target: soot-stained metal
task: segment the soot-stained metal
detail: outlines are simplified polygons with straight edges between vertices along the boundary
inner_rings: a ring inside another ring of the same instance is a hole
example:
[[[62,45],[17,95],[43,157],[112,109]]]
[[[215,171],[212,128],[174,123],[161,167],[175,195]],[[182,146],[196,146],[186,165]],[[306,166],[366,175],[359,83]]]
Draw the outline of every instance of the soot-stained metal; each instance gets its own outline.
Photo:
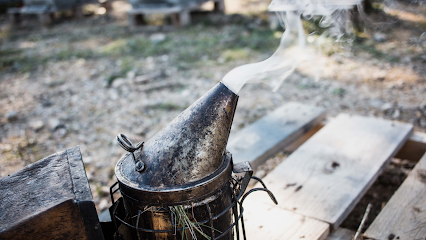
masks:
[[[121,159],[116,167],[116,174],[118,181],[127,187],[146,192],[161,192],[179,190],[189,184],[192,185],[197,181],[215,173],[222,165],[229,135],[238,99],[238,96],[221,83],[218,84],[178,116],[168,125],[143,145],[142,152],[136,151],[136,159],[142,160],[146,168],[141,172],[135,171],[135,162],[130,153]]]

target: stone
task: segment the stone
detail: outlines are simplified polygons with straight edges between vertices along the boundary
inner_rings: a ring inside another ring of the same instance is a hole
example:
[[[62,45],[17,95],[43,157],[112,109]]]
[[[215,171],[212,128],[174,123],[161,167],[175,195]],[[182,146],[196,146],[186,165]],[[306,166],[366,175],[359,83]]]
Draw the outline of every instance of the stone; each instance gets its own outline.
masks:
[[[399,165],[401,164],[402,160],[397,158],[392,158],[391,161],[392,164]]]
[[[385,103],[381,106],[381,110],[385,113],[388,113],[392,108],[393,110],[393,104],[391,103]]]
[[[117,91],[118,90],[112,89],[108,91],[108,95],[111,100],[113,100],[113,101],[118,99],[119,97],[119,95]]]
[[[18,112],[16,111],[12,111],[14,110],[7,112],[5,116],[8,122],[13,122],[17,120],[18,118]]]
[[[49,128],[52,132],[55,131],[60,128],[64,128],[65,126],[60,120],[55,118],[52,118],[48,120],[48,124]]]
[[[398,102],[398,104],[397,104],[400,109],[408,111],[414,111],[418,109],[418,106],[414,104],[409,104]]]
[[[421,119],[420,121],[420,125],[422,128],[426,128],[426,120],[425,119]]]
[[[386,41],[387,39],[387,35],[383,33],[378,32],[374,34],[373,37],[373,38],[375,41],[380,43]]]
[[[369,105],[374,108],[380,108],[384,104],[382,100],[378,99],[372,99],[371,101],[370,99]]]
[[[108,208],[109,206],[108,200],[105,198],[101,200],[98,206],[98,207],[100,210],[101,211],[102,211]]]
[[[102,186],[101,189],[102,195],[105,196],[109,196],[110,194],[110,187],[106,186]]]
[[[128,80],[132,81],[135,77],[136,76],[136,72],[134,71],[128,71],[126,75]]]
[[[156,34],[152,34],[150,37],[151,42],[155,44],[161,43],[162,42],[166,40],[166,35],[162,33],[154,33]]]
[[[7,152],[12,150],[13,149],[13,145],[11,144],[5,144],[7,143],[1,144],[0,142],[0,151]]]
[[[86,176],[88,180],[88,181],[92,181],[94,176],[93,175],[91,172],[86,172]]]
[[[127,80],[123,78],[116,78],[112,83],[111,87],[112,86],[114,88],[118,88],[123,85],[127,83]]]
[[[167,54],[160,56],[160,60],[164,62],[170,61],[169,60],[169,55],[165,55]]]
[[[52,106],[53,104],[52,102],[47,99],[42,99],[40,102],[43,108],[47,108]]]
[[[401,114],[400,110],[398,109],[396,109],[392,115],[393,120],[394,119],[396,119],[400,118]]]
[[[406,56],[402,58],[401,61],[401,62],[406,63],[410,63],[412,61],[410,57]]]
[[[41,120],[33,120],[35,121],[31,121],[29,124],[29,125],[32,130],[37,132],[37,131],[41,130],[44,126],[44,122]]]
[[[140,84],[144,84],[161,77],[164,77],[165,75],[163,71],[158,71],[148,74],[136,76],[134,79],[134,83]]]
[[[404,159],[401,163],[404,168],[413,169],[415,166],[416,164],[417,163],[409,160]]]
[[[54,135],[60,138],[61,138],[65,137],[68,132],[66,128],[60,127],[62,128],[60,128],[56,131],[55,131]]]
[[[93,158],[89,156],[90,157],[84,157],[83,160],[85,164],[89,164],[93,162]]]

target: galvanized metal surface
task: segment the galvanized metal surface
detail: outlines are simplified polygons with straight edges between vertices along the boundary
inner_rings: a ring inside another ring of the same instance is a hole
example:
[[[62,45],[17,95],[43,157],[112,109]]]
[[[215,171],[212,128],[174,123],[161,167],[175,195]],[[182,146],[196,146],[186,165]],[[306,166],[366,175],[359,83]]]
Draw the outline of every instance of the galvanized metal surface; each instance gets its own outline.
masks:
[[[134,190],[160,193],[180,190],[188,186],[195,186],[196,182],[210,175],[214,176],[218,174],[217,170],[222,166],[226,151],[226,147],[237,103],[238,96],[221,83],[219,83],[177,117],[167,126],[144,144],[141,154],[141,159],[146,166],[143,172],[135,172],[135,162],[129,153],[118,162],[115,170],[116,176],[121,185]]]

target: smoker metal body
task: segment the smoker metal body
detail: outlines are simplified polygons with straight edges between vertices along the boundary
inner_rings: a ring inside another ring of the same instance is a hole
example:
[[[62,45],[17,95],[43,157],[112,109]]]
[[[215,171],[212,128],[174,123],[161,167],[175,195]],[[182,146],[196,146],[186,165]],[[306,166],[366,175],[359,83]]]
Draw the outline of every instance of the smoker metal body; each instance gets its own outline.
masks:
[[[131,197],[123,195],[118,201],[114,201],[114,193],[121,189],[115,187],[120,183],[118,182],[111,187],[111,197],[113,205],[110,209],[111,218],[115,227],[115,239],[130,240],[135,239],[142,240],[165,239],[169,240],[184,239],[206,239],[239,240],[241,236],[246,239],[243,215],[244,210],[243,203],[246,197],[253,192],[258,191],[263,191],[267,192],[272,201],[277,204],[275,197],[266,187],[264,183],[258,178],[252,176],[253,170],[248,162],[243,163],[233,164],[230,153],[228,153],[225,162],[226,168],[223,172],[228,173],[229,169],[232,168],[233,173],[223,186],[216,187],[216,191],[204,196],[198,202],[188,201],[182,206],[186,211],[191,221],[193,221],[199,226],[201,231],[193,231],[194,236],[192,236],[188,226],[179,225],[178,217],[174,211],[172,205],[146,205],[137,201]],[[252,178],[258,181],[264,186],[261,188],[255,188],[245,193],[248,184]]]
[[[272,200],[276,203],[274,196],[266,187],[244,193],[253,173],[249,163],[233,164],[232,155],[226,151],[226,147],[237,103],[238,96],[220,82],[182,113],[146,143],[140,143],[135,146],[124,135],[120,134],[117,139],[122,147],[130,152],[118,161],[115,172],[119,187],[118,189],[111,188],[111,196],[113,204],[110,211],[116,230],[115,236],[126,240],[135,239],[225,239],[229,240],[240,237],[239,223],[243,215],[243,209],[242,204],[246,196],[253,191],[262,190],[268,192]],[[113,194],[119,190],[122,197],[115,203]],[[244,228],[242,224],[243,235],[245,239]]]

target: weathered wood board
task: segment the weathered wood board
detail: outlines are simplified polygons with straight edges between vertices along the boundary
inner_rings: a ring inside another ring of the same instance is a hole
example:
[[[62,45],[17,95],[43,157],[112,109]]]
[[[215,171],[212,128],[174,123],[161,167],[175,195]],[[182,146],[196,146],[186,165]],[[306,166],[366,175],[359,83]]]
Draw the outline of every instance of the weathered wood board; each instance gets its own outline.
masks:
[[[302,215],[330,223],[333,229],[337,228],[376,179],[390,159],[400,148],[412,131],[413,125],[378,119],[341,114],[307,141],[263,179],[267,186],[276,196],[280,207]]]
[[[227,148],[233,155],[234,162],[244,162],[248,161],[252,166],[255,169],[269,158],[273,156],[278,152],[283,150],[287,146],[321,122],[325,117],[325,111],[321,108],[309,106],[298,103],[288,103],[235,134],[231,134],[230,138],[228,142]]]
[[[248,240],[260,240],[264,239],[273,240],[301,240],[321,240],[325,239],[329,232],[329,224],[285,210],[274,205],[257,201],[252,195],[244,201],[244,219],[246,234]],[[270,200],[267,194],[259,195],[266,200]]]
[[[102,233],[84,168],[79,147],[75,147],[48,157],[26,167],[6,177],[0,179],[0,239],[74,239],[103,239]]]
[[[380,240],[397,239],[406,240],[425,239],[426,235],[426,153],[410,173],[407,178],[395,193],[387,204],[367,230],[364,236],[370,238]]]

